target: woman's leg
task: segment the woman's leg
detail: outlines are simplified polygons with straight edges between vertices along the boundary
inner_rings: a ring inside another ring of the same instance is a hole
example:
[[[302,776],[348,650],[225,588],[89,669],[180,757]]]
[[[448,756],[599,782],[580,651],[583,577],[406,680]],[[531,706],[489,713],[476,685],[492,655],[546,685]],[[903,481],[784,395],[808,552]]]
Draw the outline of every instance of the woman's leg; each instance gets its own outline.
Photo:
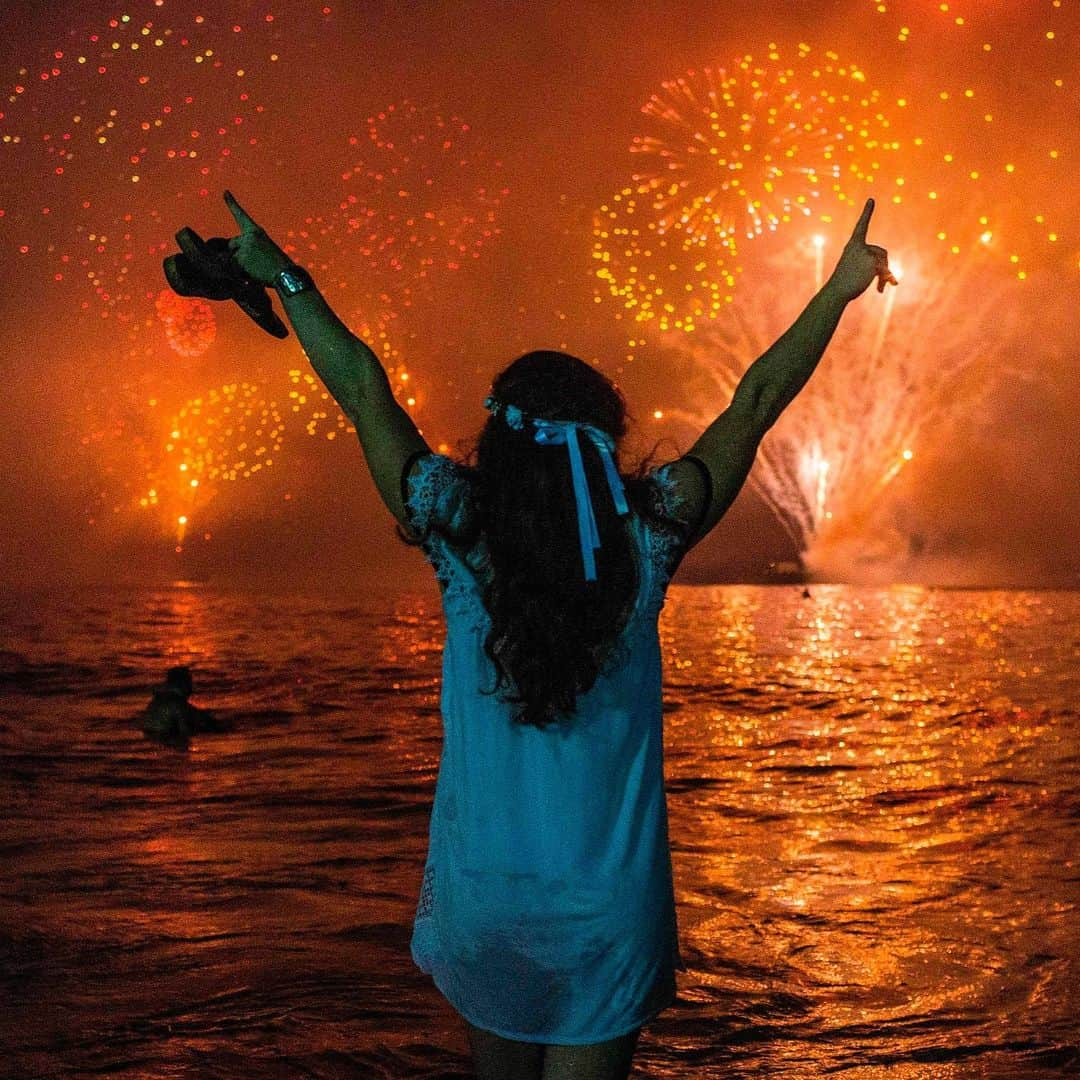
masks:
[[[641,1030],[639,1028],[624,1035],[602,1043],[583,1045],[546,1045],[544,1053],[544,1062],[541,1080],[626,1080],[630,1073],[631,1064]]]
[[[544,1055],[544,1044],[506,1039],[489,1031],[478,1028],[465,1021],[470,1047],[472,1051],[477,1080],[541,1080]]]

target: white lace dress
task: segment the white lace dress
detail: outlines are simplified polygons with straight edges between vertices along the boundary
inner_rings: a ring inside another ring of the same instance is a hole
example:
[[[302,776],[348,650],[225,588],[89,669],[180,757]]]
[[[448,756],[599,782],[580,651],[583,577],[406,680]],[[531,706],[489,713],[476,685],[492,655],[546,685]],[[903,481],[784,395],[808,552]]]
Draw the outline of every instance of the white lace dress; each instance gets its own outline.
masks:
[[[655,527],[630,512],[645,575],[634,615],[622,633],[623,660],[581,697],[571,723],[545,730],[511,723],[511,706],[478,692],[494,685],[494,668],[481,647],[491,622],[481,602],[477,577],[487,562],[482,543],[464,553],[433,532],[422,548],[439,579],[446,622],[441,695],[443,744],[429,831],[429,846],[410,944],[413,959],[460,1014],[474,1025],[512,1039],[559,1044],[599,1043],[643,1026],[676,999],[675,968],[685,969],[679,950],[664,791],[660,653],[657,622],[671,575],[683,555],[677,533]],[[403,473],[408,519],[419,530],[436,518],[456,530],[468,508],[468,470],[444,455],[414,454]],[[658,501],[671,513],[679,505],[677,492],[662,466],[648,475]]]

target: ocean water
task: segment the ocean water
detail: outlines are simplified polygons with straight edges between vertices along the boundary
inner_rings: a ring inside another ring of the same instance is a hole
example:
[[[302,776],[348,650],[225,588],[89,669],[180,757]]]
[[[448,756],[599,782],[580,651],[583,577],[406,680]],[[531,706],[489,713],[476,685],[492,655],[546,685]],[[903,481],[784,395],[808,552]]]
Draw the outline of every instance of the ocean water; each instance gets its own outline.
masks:
[[[461,1021],[408,954],[440,749],[438,697],[444,623],[436,591],[386,600],[254,594],[180,582],[156,589],[111,588],[6,596],[0,602],[0,850],[0,1074],[15,1077],[471,1077],[471,1063]],[[689,971],[679,973],[679,1001],[642,1032],[634,1077],[933,1078],[1062,1076],[1080,1071],[1078,640],[1080,593],[811,586],[676,587],[662,613],[667,794],[681,946]],[[214,708],[229,730],[194,737],[186,752],[144,738],[138,714],[170,664],[193,666],[196,702]]]

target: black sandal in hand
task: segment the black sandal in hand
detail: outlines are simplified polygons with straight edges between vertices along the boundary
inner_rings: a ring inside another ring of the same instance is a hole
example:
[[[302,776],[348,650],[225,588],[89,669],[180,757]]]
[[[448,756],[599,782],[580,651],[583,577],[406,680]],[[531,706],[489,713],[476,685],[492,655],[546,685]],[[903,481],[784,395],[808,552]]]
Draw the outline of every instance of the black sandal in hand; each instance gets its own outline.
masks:
[[[163,261],[163,269],[169,285],[179,296],[193,296],[213,300],[232,300],[265,331],[278,338],[286,338],[289,334],[287,327],[274,311],[266,288],[245,275],[235,263],[226,238],[213,237],[204,241],[193,229],[185,227],[175,235],[182,254],[166,257]]]

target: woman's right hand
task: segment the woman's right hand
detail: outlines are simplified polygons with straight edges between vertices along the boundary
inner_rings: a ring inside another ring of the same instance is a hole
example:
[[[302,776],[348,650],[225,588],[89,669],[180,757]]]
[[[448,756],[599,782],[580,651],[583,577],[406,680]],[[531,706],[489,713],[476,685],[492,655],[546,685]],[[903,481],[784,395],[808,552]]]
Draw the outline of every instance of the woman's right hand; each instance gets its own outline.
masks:
[[[877,276],[879,293],[884,291],[886,283],[898,284],[897,280],[889,269],[887,251],[882,247],[865,243],[870,218],[874,208],[874,201],[871,197],[867,202],[836,267],[826,284],[847,302],[861,295]]]

